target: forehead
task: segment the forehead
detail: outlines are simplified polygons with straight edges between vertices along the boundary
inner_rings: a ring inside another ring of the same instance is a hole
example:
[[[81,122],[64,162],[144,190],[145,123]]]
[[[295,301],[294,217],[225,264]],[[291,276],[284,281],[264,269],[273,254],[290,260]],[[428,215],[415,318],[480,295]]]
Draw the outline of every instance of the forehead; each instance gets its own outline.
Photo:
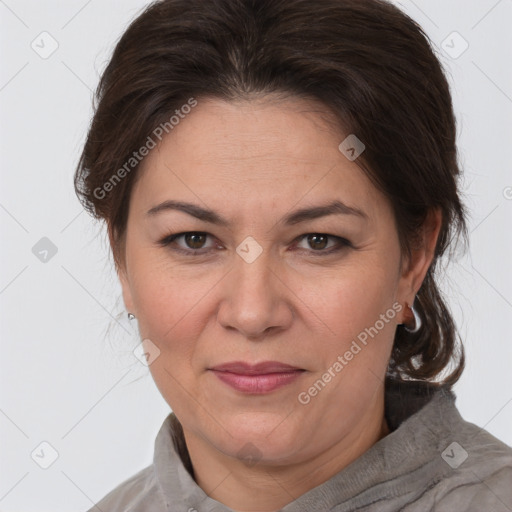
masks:
[[[233,161],[239,162],[242,172],[251,164],[258,165],[266,160],[325,161],[331,157],[333,152],[328,150],[341,137],[339,129],[335,130],[334,120],[325,107],[317,103],[300,99],[277,100],[271,97],[245,101],[229,102],[213,99],[199,100],[198,105],[165,138],[161,149],[175,154],[180,149],[187,153],[188,160],[200,164],[212,165],[212,159],[219,168]],[[260,165],[260,170],[265,170],[265,166]]]
[[[365,205],[369,214],[383,199],[356,163],[350,160],[340,151],[339,146],[346,136],[326,108],[320,103],[302,99],[266,99],[248,101],[228,102],[214,99],[198,100],[198,105],[175,126],[141,163],[140,175],[131,198],[137,202],[142,198],[148,207],[154,206],[148,204],[173,198],[200,201],[225,211],[230,209],[251,208],[255,211],[261,210],[264,205],[281,203],[290,207],[300,202],[310,203],[317,200],[338,198],[348,203],[358,202],[361,207]]]

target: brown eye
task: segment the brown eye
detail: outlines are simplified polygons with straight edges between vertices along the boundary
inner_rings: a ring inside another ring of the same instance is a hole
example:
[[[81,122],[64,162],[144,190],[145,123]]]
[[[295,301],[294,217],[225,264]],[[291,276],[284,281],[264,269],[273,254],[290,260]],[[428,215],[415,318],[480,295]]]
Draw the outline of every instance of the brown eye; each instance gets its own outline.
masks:
[[[188,233],[184,235],[184,239],[188,247],[192,249],[201,249],[206,239],[206,234],[202,233]]]
[[[316,256],[328,255],[345,249],[354,247],[347,239],[337,236],[321,233],[309,233],[301,236],[296,247],[301,250],[304,250]]]
[[[307,239],[309,244],[310,244],[310,247],[316,250],[326,249],[324,248],[327,246],[329,237],[325,235],[319,234],[310,234]]]
[[[210,252],[214,249],[213,245],[214,241],[208,233],[200,232],[181,232],[183,233],[172,234],[167,236],[158,242],[160,246],[167,247],[176,252],[192,256],[194,255],[198,256]]]

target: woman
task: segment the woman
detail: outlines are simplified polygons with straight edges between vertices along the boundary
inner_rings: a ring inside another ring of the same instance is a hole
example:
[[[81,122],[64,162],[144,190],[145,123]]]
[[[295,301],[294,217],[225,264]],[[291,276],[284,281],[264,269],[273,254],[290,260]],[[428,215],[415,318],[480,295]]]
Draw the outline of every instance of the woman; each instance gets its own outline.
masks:
[[[453,242],[467,236],[465,210],[459,198],[455,123],[448,83],[422,29],[393,5],[380,0],[186,0],[164,0],[150,5],[131,25],[120,40],[98,86],[98,104],[76,174],[76,191],[90,214],[105,220],[129,318],[138,320],[144,356],[156,384],[172,410],[156,437],[154,463],[121,484],[90,510],[255,511],[395,511],[512,510],[512,448],[460,417],[451,388],[463,372],[464,359],[453,321],[438,289],[436,267]]]

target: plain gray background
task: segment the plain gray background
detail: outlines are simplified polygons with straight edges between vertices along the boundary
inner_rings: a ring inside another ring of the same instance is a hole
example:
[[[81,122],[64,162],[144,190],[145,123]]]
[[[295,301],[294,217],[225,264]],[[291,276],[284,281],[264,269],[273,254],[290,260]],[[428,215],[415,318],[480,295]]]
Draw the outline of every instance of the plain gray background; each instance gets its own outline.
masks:
[[[116,485],[151,463],[154,438],[169,409],[152,381],[149,371],[131,354],[138,341],[136,330],[127,322],[105,232],[86,215],[73,193],[72,178],[91,115],[91,94],[119,36],[147,1],[89,0],[46,1],[0,0],[1,52],[0,80],[1,164],[0,221],[2,240],[0,285],[1,325],[0,436],[2,440],[0,462],[0,508],[1,512],[87,510]],[[449,75],[458,120],[460,161],[465,173],[463,194],[470,211],[471,251],[449,267],[444,289],[466,345],[468,367],[455,389],[458,407],[464,418],[485,428],[508,444],[512,444],[512,343],[509,323],[512,318],[512,243],[509,229],[512,219],[512,66],[512,0],[404,0],[396,3],[421,24],[432,40]],[[49,250],[42,262],[41,250]]]

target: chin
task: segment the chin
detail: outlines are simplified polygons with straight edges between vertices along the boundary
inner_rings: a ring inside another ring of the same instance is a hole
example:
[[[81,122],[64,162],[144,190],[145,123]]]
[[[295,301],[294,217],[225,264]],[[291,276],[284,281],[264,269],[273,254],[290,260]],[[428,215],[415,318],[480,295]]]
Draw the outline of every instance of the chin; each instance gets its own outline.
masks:
[[[229,418],[218,419],[225,429],[216,443],[219,450],[230,456],[254,462],[257,460],[264,461],[269,464],[287,460],[297,453],[298,448],[307,446],[306,435],[297,431],[295,422],[290,422],[284,413],[244,412]]]

